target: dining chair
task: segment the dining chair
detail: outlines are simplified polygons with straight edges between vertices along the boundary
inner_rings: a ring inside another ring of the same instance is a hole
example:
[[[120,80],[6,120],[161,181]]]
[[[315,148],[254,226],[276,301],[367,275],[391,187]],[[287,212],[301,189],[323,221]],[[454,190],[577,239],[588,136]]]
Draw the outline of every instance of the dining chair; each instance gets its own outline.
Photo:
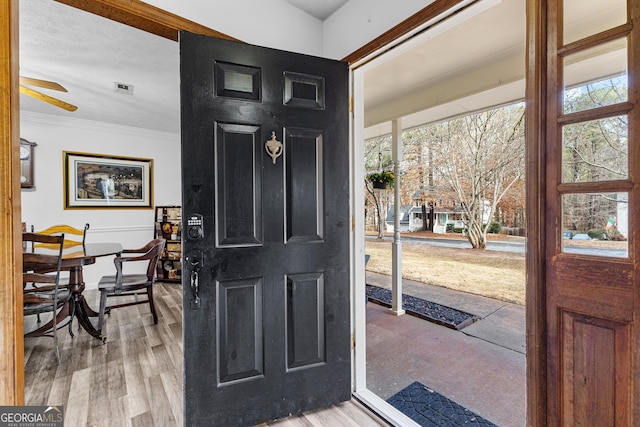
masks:
[[[79,229],[69,225],[61,224],[52,226],[40,231],[34,231],[34,224],[31,225],[31,233],[34,233],[42,235],[65,235],[64,244],[64,248],[77,246],[81,245],[84,246],[86,239],[87,230],[90,228],[90,224],[86,223],[83,229]],[[51,245],[44,243],[35,243],[32,248],[45,247],[51,247]],[[72,239],[67,237],[68,235],[83,236],[81,241]],[[37,317],[37,321],[40,322],[40,316],[38,313]],[[69,325],[70,330],[71,332],[71,325]],[[64,267],[62,270],[65,271]]]
[[[60,275],[62,259],[62,253],[64,246],[64,235],[54,236],[42,235],[34,233],[23,233],[23,242],[27,245],[27,250],[23,254],[23,310],[24,316],[47,314],[52,315],[52,324],[50,328],[41,327],[26,333],[24,337],[52,336],[54,340],[55,351],[58,365],[61,361],[58,342],[57,331],[60,327],[57,320],[58,311],[67,301],[70,297],[70,292],[68,288],[60,284]],[[46,244],[51,250],[51,254],[35,253],[28,248],[39,244]]]
[[[87,222],[82,230],[69,225],[63,224],[55,225],[47,228],[41,231],[34,231],[34,227],[35,226],[31,225],[31,232],[34,233],[48,235],[56,235],[65,234],[64,248],[69,247],[81,245],[85,244],[87,230],[89,230],[90,226]],[[82,240],[74,240],[68,237],[68,235],[82,236]],[[43,246],[41,245],[37,245],[36,247]]]
[[[156,266],[163,252],[165,244],[165,239],[154,239],[139,249],[124,249],[121,255],[114,259],[116,274],[103,276],[97,285],[100,292],[100,304],[98,324],[97,328],[106,339],[106,326],[104,322],[104,315],[110,313],[111,309],[139,304],[149,303],[155,325],[158,319],[153,299],[153,285],[156,279]],[[133,262],[147,262],[146,273],[142,274],[124,274],[124,264]],[[135,298],[119,304],[107,306],[107,299],[111,297],[133,296]],[[138,300],[138,295],[143,295],[146,290],[146,299]]]

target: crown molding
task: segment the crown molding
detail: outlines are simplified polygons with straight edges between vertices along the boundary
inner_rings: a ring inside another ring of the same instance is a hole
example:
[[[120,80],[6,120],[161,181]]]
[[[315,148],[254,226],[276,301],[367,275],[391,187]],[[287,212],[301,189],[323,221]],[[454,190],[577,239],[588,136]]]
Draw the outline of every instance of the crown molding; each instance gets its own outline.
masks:
[[[89,130],[123,134],[140,137],[141,136],[173,141],[180,137],[180,133],[175,133],[160,131],[152,129],[141,128],[83,119],[47,114],[24,111],[20,111],[20,118],[21,122],[29,122],[34,123],[77,128]]]

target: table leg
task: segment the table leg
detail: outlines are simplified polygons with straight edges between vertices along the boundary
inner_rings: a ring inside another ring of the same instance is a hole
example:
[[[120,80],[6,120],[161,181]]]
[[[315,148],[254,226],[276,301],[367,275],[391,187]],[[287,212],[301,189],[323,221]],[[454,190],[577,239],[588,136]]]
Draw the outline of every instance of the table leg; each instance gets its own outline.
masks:
[[[69,322],[68,327],[70,336],[73,338],[75,336],[73,332],[73,319],[75,316],[75,303],[70,303],[71,310]]]
[[[84,298],[82,298],[81,301],[78,302],[83,305],[83,309],[89,318],[90,317],[98,317],[99,315],[99,313],[90,308],[90,307]]]
[[[77,318],[79,323],[85,331],[95,338],[101,340],[103,343],[106,342],[106,336],[102,335],[101,331],[96,330],[93,325],[89,318],[89,316],[85,309],[88,306],[83,296],[80,294],[75,297],[74,306],[75,304],[75,314]]]
[[[95,338],[101,340],[103,343],[106,342],[106,337],[99,331],[95,329],[89,317],[97,317],[98,313],[91,309],[82,294],[85,287],[83,279],[82,266],[79,266],[70,272],[69,281],[70,279],[70,286],[73,292],[72,296],[73,306],[72,312],[78,320],[79,326],[83,328],[88,333]]]

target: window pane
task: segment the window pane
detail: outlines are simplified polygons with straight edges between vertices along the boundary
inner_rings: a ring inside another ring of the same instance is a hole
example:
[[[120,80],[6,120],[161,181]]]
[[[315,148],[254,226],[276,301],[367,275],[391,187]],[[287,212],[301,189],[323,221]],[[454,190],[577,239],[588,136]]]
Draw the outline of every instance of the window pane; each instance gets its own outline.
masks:
[[[581,182],[594,182],[612,180],[623,180],[628,178],[628,116],[622,115],[613,117],[567,125],[563,127],[562,177],[564,183]]]
[[[585,194],[563,194],[563,226],[562,230],[563,252],[588,255],[627,258],[628,254],[628,193],[589,193]]]
[[[563,11],[564,21],[563,25],[564,31],[564,44],[566,44],[587,37],[623,24],[627,22],[626,4],[626,0],[563,0],[564,7]]]
[[[627,101],[628,97],[627,58],[627,44],[626,39],[619,39],[567,56],[564,60],[564,79],[563,110],[565,114],[611,105]]]

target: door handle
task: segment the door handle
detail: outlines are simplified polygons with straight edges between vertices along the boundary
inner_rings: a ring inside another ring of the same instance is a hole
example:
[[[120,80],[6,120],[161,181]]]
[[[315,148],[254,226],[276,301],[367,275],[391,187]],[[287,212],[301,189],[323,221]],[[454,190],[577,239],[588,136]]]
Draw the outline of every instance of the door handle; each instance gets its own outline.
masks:
[[[199,270],[203,267],[203,263],[204,259],[201,251],[193,251],[188,255],[186,259],[186,263],[188,267],[190,272],[189,277],[189,282],[192,293],[192,299],[190,303],[191,308],[195,310],[199,309],[201,305],[201,299],[199,295]]]

